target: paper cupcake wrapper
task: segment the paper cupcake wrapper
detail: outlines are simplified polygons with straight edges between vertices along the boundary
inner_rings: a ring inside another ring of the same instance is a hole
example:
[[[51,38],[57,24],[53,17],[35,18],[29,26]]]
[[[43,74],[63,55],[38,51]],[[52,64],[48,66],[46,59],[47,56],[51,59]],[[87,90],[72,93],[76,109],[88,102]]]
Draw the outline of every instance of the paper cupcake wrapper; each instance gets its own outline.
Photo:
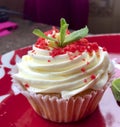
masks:
[[[46,119],[56,122],[68,122],[77,121],[92,113],[96,108],[105,90],[106,89],[101,89],[103,90],[96,91],[92,91],[91,93],[86,95],[82,97],[77,97],[75,98],[73,97],[67,100],[60,98],[60,99],[57,97],[51,97],[47,95],[43,95],[39,94],[38,95],[34,93],[22,92],[23,95],[27,97],[28,100],[36,112],[41,116]]]

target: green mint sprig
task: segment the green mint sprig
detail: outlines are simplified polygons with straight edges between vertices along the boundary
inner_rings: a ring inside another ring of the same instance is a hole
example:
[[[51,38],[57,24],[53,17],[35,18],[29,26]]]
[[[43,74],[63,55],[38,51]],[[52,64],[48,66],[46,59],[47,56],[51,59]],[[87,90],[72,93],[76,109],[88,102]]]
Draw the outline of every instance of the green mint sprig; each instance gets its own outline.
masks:
[[[88,32],[88,29],[86,25],[85,27],[79,30],[73,32],[67,36],[66,37],[64,41],[63,46],[66,46],[68,44],[78,40],[86,36],[87,36]]]
[[[47,39],[51,41],[56,41],[54,42],[58,41],[54,38],[46,36],[42,31],[38,29],[34,29],[33,34],[34,34],[39,37],[41,37]]]
[[[61,18],[60,23],[60,38],[59,39],[46,36],[41,30],[37,29],[34,30],[33,33],[34,34],[42,38],[44,38],[50,40],[52,43],[57,44],[58,47],[64,47],[69,44],[80,39],[84,37],[88,34],[88,27],[86,26],[83,28],[79,30],[73,32],[67,35],[66,36],[66,32],[68,28],[69,24],[67,24],[66,20],[63,18]]]
[[[67,28],[68,29],[69,24],[66,23],[65,19],[62,18],[60,21],[60,40],[59,44],[58,42],[59,46],[63,46],[63,44],[65,39],[66,33]]]

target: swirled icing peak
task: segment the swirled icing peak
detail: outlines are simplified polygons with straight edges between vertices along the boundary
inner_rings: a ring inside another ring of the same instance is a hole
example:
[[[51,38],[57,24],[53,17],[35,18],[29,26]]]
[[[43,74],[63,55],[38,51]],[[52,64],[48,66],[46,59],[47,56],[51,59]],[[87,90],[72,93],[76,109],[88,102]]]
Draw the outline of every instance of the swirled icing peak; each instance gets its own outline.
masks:
[[[35,44],[33,45],[32,50],[28,51],[28,54],[24,55],[22,58],[21,62],[17,63],[18,73],[14,74],[13,76],[16,80],[20,82],[20,84],[24,86],[24,88],[30,92],[49,94],[52,93],[57,93],[61,95],[61,97],[66,99],[76,95],[88,89],[93,89],[98,90],[104,87],[109,78],[109,74],[111,74],[113,69],[109,56],[105,48],[100,47],[96,42],[89,42],[87,39],[83,38],[75,39],[75,41],[71,43],[64,44],[66,36],[70,36],[70,32],[65,28],[65,30],[60,30],[64,32],[65,36],[59,34],[61,34],[59,30],[54,27],[50,30],[41,35],[43,37],[39,37]],[[61,41],[59,41],[61,36],[63,36]],[[58,42],[63,44],[58,44]]]

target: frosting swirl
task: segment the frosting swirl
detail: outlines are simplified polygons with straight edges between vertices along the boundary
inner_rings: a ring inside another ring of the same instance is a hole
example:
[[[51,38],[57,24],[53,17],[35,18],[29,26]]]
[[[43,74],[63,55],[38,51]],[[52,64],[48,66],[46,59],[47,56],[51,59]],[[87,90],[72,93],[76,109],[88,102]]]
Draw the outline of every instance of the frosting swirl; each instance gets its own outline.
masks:
[[[75,95],[88,89],[93,89],[98,90],[102,88],[106,83],[108,81],[109,75],[112,71],[112,65],[109,59],[109,57],[107,51],[104,51],[100,46],[97,51],[93,50],[91,55],[88,51],[85,50],[84,52],[80,53],[78,51],[74,52],[70,52],[61,54],[54,57],[50,55],[50,53],[51,49],[48,50],[39,48],[34,45],[33,44],[33,49],[30,51],[28,51],[28,54],[23,56],[21,62],[17,63],[18,73],[14,74],[13,77],[21,83],[28,91],[38,93],[60,93],[63,98],[68,98]],[[26,86],[27,83],[27,88]]]

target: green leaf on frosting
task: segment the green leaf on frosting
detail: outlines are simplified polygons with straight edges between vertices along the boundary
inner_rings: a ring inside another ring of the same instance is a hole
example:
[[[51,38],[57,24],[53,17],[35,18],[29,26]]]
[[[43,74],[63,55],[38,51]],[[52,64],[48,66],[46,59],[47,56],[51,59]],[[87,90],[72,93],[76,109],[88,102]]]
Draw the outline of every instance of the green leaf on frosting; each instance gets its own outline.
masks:
[[[42,31],[38,29],[34,29],[33,34],[34,34],[39,37],[41,37],[47,39],[51,41],[57,41],[55,38],[49,37],[45,35]]]
[[[61,47],[63,42],[64,42],[66,34],[66,30],[68,29],[69,24],[67,24],[64,18],[61,18],[60,23],[60,40],[59,44]]]
[[[64,46],[70,43],[80,39],[84,37],[88,34],[88,30],[87,26],[79,30],[72,32],[70,35],[66,36],[66,37],[63,44],[64,44]]]
[[[84,37],[88,34],[88,27],[86,26],[83,28],[79,30],[75,31],[70,34],[66,34],[66,30],[68,29],[69,24],[67,24],[66,20],[63,18],[61,18],[60,23],[60,36],[59,34],[60,38],[59,39],[51,37],[46,36],[41,30],[37,29],[34,30],[33,33],[34,34],[38,36],[49,40],[53,42],[52,43],[58,42],[57,43],[59,47],[63,47],[71,43],[80,39]]]

